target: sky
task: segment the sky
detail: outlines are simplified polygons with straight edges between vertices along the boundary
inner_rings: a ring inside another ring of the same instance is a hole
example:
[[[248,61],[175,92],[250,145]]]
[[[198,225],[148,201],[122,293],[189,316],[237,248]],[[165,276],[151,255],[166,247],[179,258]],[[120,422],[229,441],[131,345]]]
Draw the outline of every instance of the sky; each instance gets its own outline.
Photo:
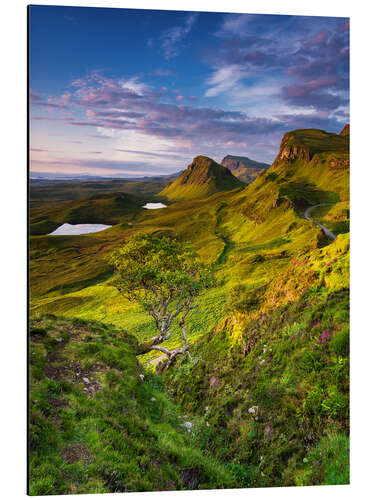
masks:
[[[123,177],[137,177],[168,174],[182,170],[200,153],[220,162],[226,154],[245,156],[257,161],[272,163],[277,154],[282,137],[288,131],[299,128],[316,128],[338,133],[349,120],[349,20],[345,18],[211,13],[76,7],[31,6],[29,14],[30,175],[38,173],[68,176],[76,174]]]

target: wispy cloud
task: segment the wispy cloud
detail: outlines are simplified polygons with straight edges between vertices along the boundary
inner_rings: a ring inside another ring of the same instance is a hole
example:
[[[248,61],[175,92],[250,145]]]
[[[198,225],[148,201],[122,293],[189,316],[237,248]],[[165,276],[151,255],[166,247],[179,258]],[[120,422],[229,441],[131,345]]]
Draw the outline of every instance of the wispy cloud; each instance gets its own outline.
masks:
[[[178,154],[159,153],[146,151],[137,150],[121,149],[115,149],[115,151],[127,153],[144,156],[155,158],[170,159],[176,159],[181,160],[181,158],[185,158],[182,155]]]
[[[134,19],[145,15],[129,11],[122,22],[112,23],[107,28],[119,43],[106,53],[105,45],[96,44],[95,33],[89,23],[81,23],[82,36],[89,41],[75,55],[71,39],[67,37],[78,33],[69,20],[62,23],[67,31],[56,34],[44,56],[50,58],[53,42],[62,44],[63,62],[52,76],[47,64],[31,81],[30,101],[32,140],[34,147],[46,150],[31,152],[34,160],[50,162],[77,157],[76,169],[97,169],[108,160],[108,168],[117,169],[119,164],[137,164],[140,170],[158,169],[160,163],[169,171],[182,169],[193,155],[205,154],[219,160],[222,154],[239,154],[265,161],[272,161],[276,155],[282,135],[291,129],[317,127],[337,133],[349,119],[349,24],[346,18],[336,18],[179,12],[149,13],[147,22],[140,21],[135,30],[130,30],[137,51],[124,55],[122,42],[128,23],[134,25]],[[80,74],[73,72],[83,55],[87,64]],[[71,163],[62,165],[62,169],[73,168]],[[66,80],[68,74],[75,74],[71,82]],[[81,164],[82,158],[96,163]],[[141,70],[138,62],[142,59],[144,64]],[[34,42],[39,51],[45,49]]]
[[[161,51],[165,59],[169,60],[179,55],[181,48],[181,44],[187,36],[191,30],[198,16],[198,12],[187,16],[182,24],[178,26],[175,26],[164,31],[161,36]]]
[[[155,75],[161,77],[172,77],[177,75],[177,73],[176,72],[169,69],[163,68],[157,68],[154,72]]]
[[[106,135],[96,134],[87,134],[87,137],[89,137],[97,139],[110,139],[110,136]]]
[[[244,72],[239,65],[229,65],[217,69],[213,73],[206,81],[206,84],[210,87],[205,93],[205,97],[214,97],[222,93],[226,92],[236,86],[237,82],[244,76]]]
[[[30,118],[31,120],[42,121],[62,121],[63,119],[64,118],[55,117],[37,116],[31,116]]]

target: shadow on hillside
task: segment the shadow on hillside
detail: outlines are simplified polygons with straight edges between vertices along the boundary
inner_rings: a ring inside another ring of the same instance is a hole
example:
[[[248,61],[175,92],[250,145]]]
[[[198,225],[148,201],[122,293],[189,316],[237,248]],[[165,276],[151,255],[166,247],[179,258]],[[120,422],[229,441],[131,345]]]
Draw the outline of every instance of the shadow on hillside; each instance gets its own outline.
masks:
[[[304,181],[296,181],[283,184],[280,184],[279,192],[281,197],[287,197],[292,203],[293,207],[299,210],[304,210],[309,207],[321,203],[328,203],[340,201],[340,198],[338,194],[332,191],[326,191],[318,189],[315,184]]]

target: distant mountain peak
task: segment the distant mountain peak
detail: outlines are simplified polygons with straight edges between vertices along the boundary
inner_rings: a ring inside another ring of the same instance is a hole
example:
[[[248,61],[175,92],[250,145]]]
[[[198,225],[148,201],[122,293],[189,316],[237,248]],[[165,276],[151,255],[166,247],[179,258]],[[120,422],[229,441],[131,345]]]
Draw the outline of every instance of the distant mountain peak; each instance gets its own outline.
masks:
[[[269,164],[258,162],[251,159],[243,156],[228,155],[223,158],[220,164],[226,167],[239,179],[244,182],[249,183],[253,181],[257,177],[259,173],[269,168]]]

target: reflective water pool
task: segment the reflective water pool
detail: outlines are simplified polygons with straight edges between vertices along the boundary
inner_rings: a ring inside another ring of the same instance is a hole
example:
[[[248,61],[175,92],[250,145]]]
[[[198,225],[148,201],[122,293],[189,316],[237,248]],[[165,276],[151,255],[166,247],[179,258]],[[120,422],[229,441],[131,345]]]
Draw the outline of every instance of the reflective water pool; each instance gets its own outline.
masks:
[[[53,235],[76,235],[87,234],[101,231],[109,228],[113,226],[101,224],[78,224],[72,225],[68,223],[64,223],[64,224],[60,226],[55,230],[48,234]]]

